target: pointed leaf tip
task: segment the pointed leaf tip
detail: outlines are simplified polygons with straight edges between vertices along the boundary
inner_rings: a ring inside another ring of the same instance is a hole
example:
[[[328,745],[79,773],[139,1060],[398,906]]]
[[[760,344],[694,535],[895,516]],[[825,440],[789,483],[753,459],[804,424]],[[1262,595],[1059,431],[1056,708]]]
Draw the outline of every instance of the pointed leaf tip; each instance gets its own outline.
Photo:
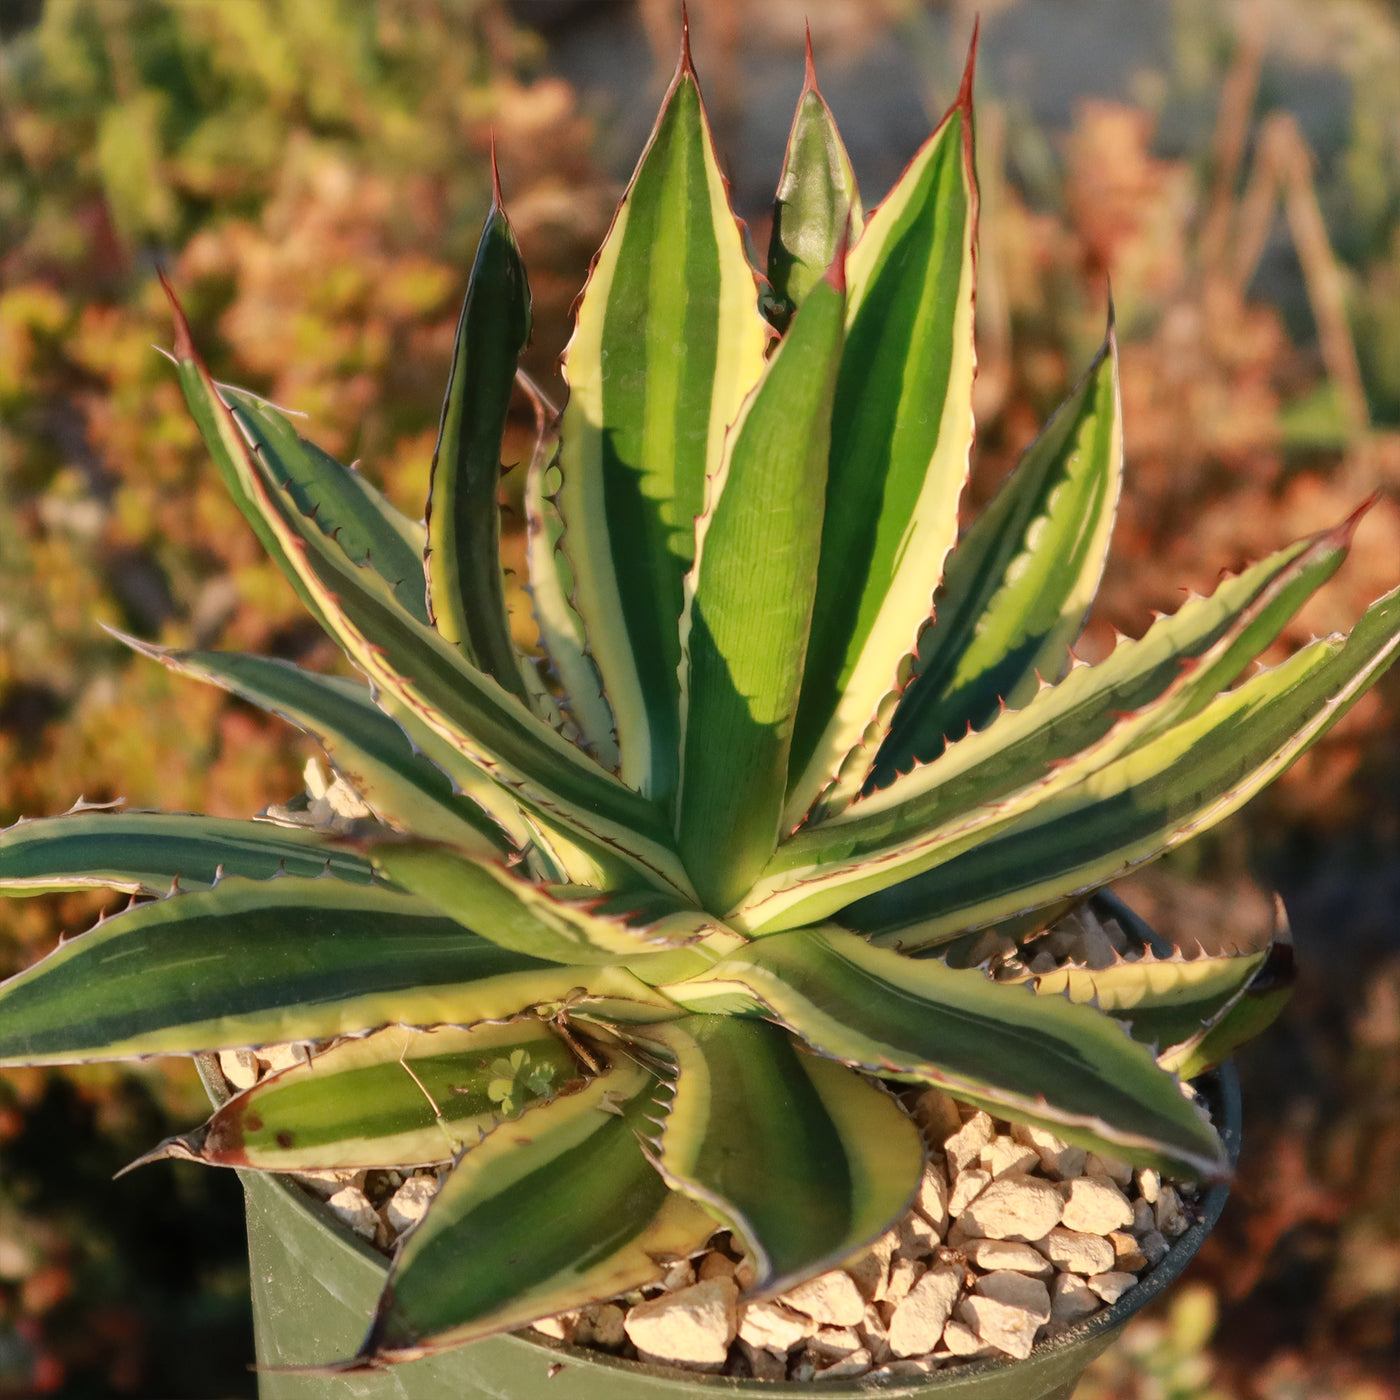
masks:
[[[810,27],[810,21],[806,19],[804,23],[805,39],[805,58],[803,91],[801,95],[805,95],[809,92],[820,95],[815,69]]]
[[[496,137],[493,126],[490,133],[490,161],[492,184],[492,204],[494,209],[503,211],[503,200],[501,188]]]
[[[980,14],[975,17],[967,58],[954,107],[970,116],[972,112],[976,66],[980,37]]]
[[[175,353],[177,360],[197,360],[198,356],[187,319],[177,295],[162,269],[157,269],[157,275],[161,286],[170,304],[174,321],[175,337]]]
[[[695,72],[692,56],[690,33],[690,24],[687,4],[682,0],[681,13],[681,50],[678,68],[678,75],[687,75],[695,78]]]
[[[1378,489],[1364,499],[1357,508],[1330,532],[1341,549],[1350,550],[1355,532],[1361,521],[1378,502],[1381,493]]]

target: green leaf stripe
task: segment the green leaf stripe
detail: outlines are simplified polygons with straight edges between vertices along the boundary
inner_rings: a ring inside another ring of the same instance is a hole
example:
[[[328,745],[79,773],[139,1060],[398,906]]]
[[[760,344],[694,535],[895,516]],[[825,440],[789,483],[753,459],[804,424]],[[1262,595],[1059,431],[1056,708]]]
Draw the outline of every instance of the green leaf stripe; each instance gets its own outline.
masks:
[[[718,911],[728,909],[752,884],[777,845],[796,701],[800,690],[821,536],[832,397],[844,331],[843,247],[829,280],[814,287],[729,434],[721,469],[710,481],[706,511],[697,524],[697,548],[681,624],[683,764],[678,823],[680,851],[703,904]]]
[[[428,838],[449,842],[475,855],[504,854],[511,848],[496,825],[475,803],[454,792],[451,780],[408,736],[404,728],[375,705],[368,687],[356,681],[303,670],[288,662],[249,654],[182,651],[152,645],[117,633],[127,645],[176,672],[217,686],[286,720],[320,744],[333,765],[383,822]],[[518,847],[532,839],[528,828],[516,819],[509,834]],[[415,736],[429,749],[440,747],[442,740],[419,725]]]
[[[827,500],[808,659],[792,747],[792,773],[784,828],[795,828],[893,700],[903,667],[929,614],[946,555],[957,535],[957,503],[966,477],[972,433],[974,243],[977,201],[972,166],[970,88],[967,80],[958,102],[869,220],[848,259],[847,334],[833,413]]]
[[[695,75],[684,55],[653,132],[590,275],[563,365],[571,390],[563,421],[559,507],[565,526],[564,547],[577,584],[574,599],[616,717],[623,781],[668,806],[674,797],[679,767],[678,664],[684,576],[692,561],[695,518],[702,512],[705,476],[720,461],[726,429],[762,370],[767,331],[757,308],[757,288],[714,154]]]
[[[1367,686],[1392,663],[1400,646],[1400,594],[1399,590],[1373,604],[1350,635],[1315,642],[1273,670],[1264,671],[1214,701],[1198,715],[1098,769],[986,840],[917,877],[917,893],[937,902],[918,926],[920,941],[987,924],[1020,910],[1088,891],[1160,855],[1225,818],[1279,774],[1341,717]],[[884,943],[900,944],[901,934],[878,931],[879,909],[873,904],[851,912]]]
[[[888,906],[851,912],[856,926],[871,930],[896,905],[907,911],[911,878],[944,863],[1119,757],[1196,714],[1270,642],[1307,597],[1333,573],[1345,556],[1354,520],[1285,549],[1220,585],[1210,598],[1193,598],[1171,617],[1159,618],[1139,641],[1124,641],[1097,667],[1078,666],[1059,685],[1041,690],[1023,710],[1003,712],[992,724],[948,747],[938,758],[825,822],[800,831],[783,846],[737,916],[738,926],[754,931],[796,926],[832,914],[858,896],[889,889]]]
[[[510,1019],[535,1006],[595,998],[620,1019],[673,1015],[669,1003],[622,970],[561,967],[506,950],[445,917],[411,894],[330,880],[286,877],[267,881],[225,880],[213,888],[140,906],[111,918],[0,986],[0,1064],[56,1063],[270,1044],[354,1035],[395,1023],[423,1027]]]
[[[913,679],[900,699],[866,788],[884,787],[917,764],[933,760],[945,745],[993,720],[1001,704],[1019,710],[1034,696],[1042,678],[1057,681],[1101,579],[1121,486],[1122,436],[1115,337],[1111,328],[1106,342],[1087,374],[1026,453],[990,504],[978,515],[950,556],[933,623],[920,639]]]
[[[735,1230],[755,1268],[754,1292],[773,1292],[847,1258],[879,1236],[907,1207],[921,1179],[925,1155],[918,1130],[889,1094],[850,1069],[801,1050],[786,1030],[765,1021],[725,1016],[697,1015],[645,1031],[645,1039],[662,1042],[676,1062],[674,1098],[660,1137],[658,1167],[671,1185],[707,1205]]]
[[[276,451],[260,463],[271,474],[269,484],[287,492],[302,514],[315,520],[325,536],[335,542],[353,564],[372,568],[389,584],[399,605],[423,624],[428,621],[423,564],[425,533],[421,523],[409,521],[357,471],[343,465],[314,444],[300,437],[284,416],[256,396],[221,385],[218,391],[246,417],[256,422]]]
[[[422,1224],[404,1242],[359,1359],[363,1362],[404,1360],[635,1288],[655,1278],[657,1261],[698,1251],[717,1224],[702,1208],[669,1189],[643,1153],[639,1140],[665,1112],[665,1086],[651,1071],[621,1057],[613,1069],[578,1092],[530,1109],[517,1124],[503,1124],[467,1153],[443,1185]]]
[[[500,513],[498,498],[502,442],[520,354],[530,338],[531,306],[527,277],[512,231],[501,206],[498,182],[478,247],[456,333],[452,363],[432,465],[427,519],[428,549],[426,557],[429,605],[438,631],[480,669],[528,703],[520,658],[511,635],[500,558]]]
[[[769,316],[784,331],[794,311],[825,274],[842,245],[855,242],[861,233],[864,217],[854,171],[831,112],[818,90],[809,41],[805,77],[789,136],[775,202],[767,266],[772,295]]]
[[[1193,1174],[1220,1174],[1225,1163],[1219,1140],[1181,1095],[1176,1080],[1157,1067],[1150,1050],[1131,1041],[1123,1029],[1090,1008],[1055,997],[1037,997],[1023,987],[998,985],[977,969],[953,969],[935,959],[916,960],[870,945],[857,935],[833,928],[813,927],[760,940],[716,967],[707,977],[670,991],[681,1003],[703,1011],[707,981],[723,994],[726,982],[748,991],[780,1022],[823,1054],[879,1076],[932,1084],[1004,1117],[1046,1126],[1067,1139],[1143,1163],[1156,1163]]]
[[[364,857],[337,847],[319,833],[282,827],[266,822],[174,813],[81,811],[53,818],[26,820],[0,832],[0,895],[19,896],[85,888],[106,888],[141,895],[166,895],[175,883],[188,890],[213,885],[221,874],[265,881],[284,874],[311,878],[325,873],[360,886],[374,880],[373,868]]]
[[[504,1119],[514,1118],[536,1101],[582,1087],[581,1069],[572,1051],[545,1022],[529,1019],[504,1024],[422,1031],[396,1027],[330,1047],[305,1063],[280,1071],[230,1099],[199,1130],[163,1143],[141,1162],[177,1157],[220,1166],[278,1171],[424,1166],[454,1159]]]

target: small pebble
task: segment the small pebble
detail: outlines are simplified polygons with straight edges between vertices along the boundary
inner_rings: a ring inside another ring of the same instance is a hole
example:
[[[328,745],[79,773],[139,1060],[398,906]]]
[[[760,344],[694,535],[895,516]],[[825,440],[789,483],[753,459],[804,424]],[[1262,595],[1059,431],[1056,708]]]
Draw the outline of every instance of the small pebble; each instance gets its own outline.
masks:
[[[856,1349],[829,1365],[818,1369],[814,1375],[813,1380],[831,1380],[865,1375],[871,1369],[872,1359],[870,1353],[863,1349]]]
[[[581,1310],[577,1332],[574,1340],[581,1345],[589,1345],[611,1350],[619,1349],[626,1342],[625,1315],[622,1308],[613,1303],[594,1304]]]
[[[1088,1153],[1084,1170],[1085,1175],[1106,1177],[1125,1190],[1133,1183],[1134,1171],[1130,1164],[1116,1157],[1105,1154]]]
[[[916,1210],[933,1226],[939,1237],[946,1231],[949,1218],[950,1193],[947,1178],[941,1164],[931,1162],[923,1176],[915,1203]]]
[[[1169,1251],[1170,1246],[1165,1236],[1155,1230],[1149,1230],[1142,1235],[1139,1240],[1139,1246],[1149,1265],[1154,1266],[1164,1258]]]
[[[1010,1173],[991,1182],[959,1218],[966,1229],[984,1238],[1011,1239],[1029,1242],[1043,1238],[1060,1221],[1066,1205],[1055,1185],[1043,1179],[1015,1173]]]
[[[1094,1234],[1105,1235],[1115,1229],[1132,1225],[1134,1218],[1133,1207],[1118,1186],[1107,1178],[1083,1176],[1063,1184],[1064,1203],[1061,1221],[1066,1228]]]
[[[956,1356],[965,1357],[975,1356],[987,1353],[989,1348],[976,1333],[964,1323],[954,1318],[946,1324],[942,1338],[943,1345]]]
[[[1117,1302],[1120,1297],[1137,1284],[1138,1280],[1132,1273],[1116,1271],[1106,1271],[1087,1278],[1087,1286],[1105,1302],[1111,1304]]]
[[[959,1173],[977,1161],[982,1148],[990,1143],[995,1135],[993,1121],[987,1113],[978,1109],[960,1129],[946,1140],[944,1148],[951,1174]]]
[[[1062,1274],[1056,1276],[1051,1286],[1051,1323],[1055,1326],[1067,1326],[1097,1312],[1102,1305],[1102,1299],[1089,1289],[1085,1281],[1071,1274]]]
[[[1060,1270],[1085,1276],[1103,1273],[1113,1267],[1116,1257],[1112,1243],[1102,1235],[1091,1234],[1056,1226],[1040,1244],[1046,1256]]]
[[[440,1186],[435,1176],[415,1175],[407,1178],[390,1199],[385,1209],[385,1219],[390,1228],[401,1234],[422,1219]]]
[[[626,1334],[644,1358],[664,1363],[689,1365],[698,1369],[716,1371],[722,1368],[736,1333],[737,1288],[731,1279],[714,1279],[641,1302],[628,1311],[624,1324]]]
[[[738,1321],[738,1336],[753,1346],[785,1353],[810,1333],[811,1320],[795,1313],[773,1301],[766,1300],[749,1304],[742,1309]]]
[[[1008,1240],[979,1239],[970,1242],[965,1252],[970,1263],[983,1272],[999,1270],[1012,1270],[1047,1279],[1054,1271],[1050,1260],[1040,1250],[1028,1243]]]
[[[1057,1179],[1067,1179],[1083,1173],[1087,1155],[1085,1149],[1067,1144],[1046,1129],[1026,1124],[1012,1124],[1010,1133],[1014,1139],[1031,1147],[1038,1153],[1042,1168],[1048,1176]]]
[[[327,1199],[326,1204],[352,1231],[366,1239],[373,1240],[377,1235],[380,1225],[379,1217],[368,1197],[362,1190],[354,1186],[343,1186]]]
[[[992,1179],[991,1173],[975,1166],[961,1171],[954,1180],[949,1198],[948,1213],[950,1217],[956,1219],[962,1215]]]
[[[1039,1156],[1034,1149],[1005,1135],[999,1135],[981,1150],[978,1161],[980,1167],[991,1174],[993,1178],[1001,1176],[1008,1172],[1027,1173],[1039,1165]]]
[[[804,1314],[820,1324],[839,1326],[853,1326],[861,1322],[865,1315],[865,1303],[852,1279],[842,1270],[833,1270],[801,1284],[782,1295],[780,1301],[789,1307]]]
[[[889,1346],[897,1356],[906,1357],[921,1355],[933,1349],[941,1337],[963,1284],[963,1271],[955,1265],[939,1264],[925,1273],[906,1297],[896,1308],[890,1320],[888,1331]]]

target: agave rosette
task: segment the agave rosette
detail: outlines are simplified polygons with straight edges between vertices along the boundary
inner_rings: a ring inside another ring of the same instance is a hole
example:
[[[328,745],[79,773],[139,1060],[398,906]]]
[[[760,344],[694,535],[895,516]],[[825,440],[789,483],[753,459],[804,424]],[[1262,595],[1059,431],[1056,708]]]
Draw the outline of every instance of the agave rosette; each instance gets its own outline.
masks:
[[[305,1042],[315,1054],[239,1095],[170,1152],[259,1171],[455,1163],[422,1223],[406,1237],[358,1365],[411,1357],[635,1288],[724,1225],[752,1259],[755,1293],[778,1290],[854,1254],[907,1209],[926,1150],[890,1086],[924,1084],[1102,1151],[1193,1176],[1223,1173],[1223,1148],[1174,1071],[1207,1065],[1275,1008],[1262,954],[1187,959],[1150,943],[1110,968],[998,980],[938,954],[977,928],[1034,932],[1107,882],[1231,813],[1326,730],[1388,665],[1400,643],[1400,594],[1375,602],[1349,635],[1316,640],[1273,669],[1248,668],[1346,555],[1352,521],[1280,550],[1086,667],[1070,655],[1100,578],[1120,487],[1122,446],[1113,330],[1082,380],[981,516],[957,535],[972,434],[975,224],[970,82],[885,200],[865,215],[837,129],[808,72],[787,151],[765,279],[749,264],[686,54],[579,303],[558,446],[528,473],[531,585],[545,669],[512,639],[498,549],[500,445],[531,317],[526,276],[497,193],[472,271],[443,412],[426,525],[410,521],[261,400],[211,381],[176,307],[178,378],[228,488],[310,610],[366,679],[353,683],[256,656],[138,648],[280,715],[315,738],[376,819],[353,840],[251,820],[80,810],[0,835],[0,889],[12,894],[96,884],[133,892],[133,905],[0,987],[0,1062],[40,1064]]]

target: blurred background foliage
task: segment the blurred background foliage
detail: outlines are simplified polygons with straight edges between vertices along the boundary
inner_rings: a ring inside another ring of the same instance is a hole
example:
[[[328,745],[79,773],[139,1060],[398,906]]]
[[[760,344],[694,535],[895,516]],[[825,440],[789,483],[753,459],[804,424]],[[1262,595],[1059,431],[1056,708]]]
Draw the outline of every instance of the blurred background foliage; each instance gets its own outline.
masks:
[[[553,388],[575,296],[674,63],[679,15],[662,0],[0,0],[0,824],[90,800],[246,815],[297,790],[307,747],[249,709],[131,658],[99,623],[172,644],[260,650],[328,668],[338,663],[221,493],[160,354],[170,329],[153,271],[162,264],[181,290],[214,373],[307,416],[312,437],[372,475],[404,509],[420,510],[457,309],[488,197],[491,136],[535,291],[536,330],[527,368]],[[953,94],[976,8],[982,12],[978,155],[984,214],[979,301],[978,459],[970,503],[983,500],[1094,352],[1113,290],[1122,345],[1129,483],[1099,611],[1080,648],[1090,658],[1218,575],[1381,494],[1345,571],[1303,620],[1315,632],[1347,625],[1400,569],[1400,21],[1385,0],[881,0],[691,0],[696,56],[738,210],[763,248],[772,188],[799,83],[804,18],[869,204],[880,197]],[[1293,917],[1303,980],[1286,1020],[1245,1056],[1247,1151],[1235,1203],[1184,1287],[1085,1380],[1083,1400],[1397,1400],[1400,1348],[1400,687],[1394,677],[1245,815],[1132,883],[1129,895],[1171,934],[1208,941],[1261,936],[1278,886]],[[6,1074],[0,1082],[0,1395],[252,1395],[238,1191],[223,1175],[162,1163],[111,1186],[110,1172],[201,1110],[199,1085],[183,1065]],[[0,971],[21,967],[101,908],[90,896],[0,906]],[[506,459],[527,455],[532,425],[524,404]]]

